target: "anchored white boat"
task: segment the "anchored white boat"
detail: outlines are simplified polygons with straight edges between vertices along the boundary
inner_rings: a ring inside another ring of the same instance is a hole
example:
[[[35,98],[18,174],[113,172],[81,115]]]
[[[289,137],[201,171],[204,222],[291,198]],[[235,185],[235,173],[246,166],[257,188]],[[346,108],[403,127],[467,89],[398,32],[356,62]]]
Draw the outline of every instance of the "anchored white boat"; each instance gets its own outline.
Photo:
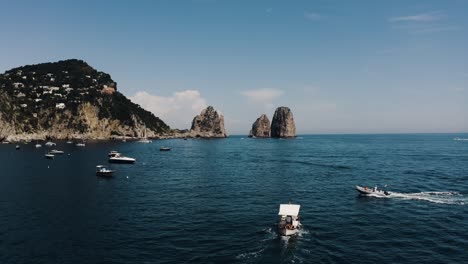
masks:
[[[387,196],[391,194],[391,193],[387,191],[381,190],[378,189],[376,185],[374,188],[370,188],[366,186],[362,187],[360,186],[356,186],[356,190],[361,194],[366,195],[370,195]]]
[[[48,153],[52,154],[55,154],[60,155],[64,154],[64,151],[53,149],[55,150],[52,150]]]
[[[41,144],[37,143],[35,146],[35,148],[41,148],[43,146]]]
[[[79,147],[85,147],[86,146],[84,142],[80,143],[77,143],[76,146]]]
[[[152,141],[147,138],[146,127],[145,128],[145,133],[144,137],[139,140],[138,142],[141,143],[152,143]]]
[[[67,141],[66,144],[73,144],[73,141]]]
[[[160,151],[170,151],[171,149],[172,148],[162,146],[161,148],[160,146]]]
[[[119,153],[117,153],[117,154],[111,157],[110,157],[108,161],[111,163],[124,163],[131,164],[136,162],[136,159],[128,157],[123,156]]]
[[[49,147],[54,146],[56,146],[56,143],[52,142],[49,142],[45,143],[45,146]]]
[[[280,216],[279,221],[278,227],[278,231],[281,235],[288,236],[296,234],[298,231],[302,226],[299,220],[299,215],[300,205],[296,204],[280,204],[279,212],[278,215]]]
[[[17,150],[21,149],[20,148],[19,144],[18,146],[17,144],[15,148],[17,149],[15,150]]]
[[[54,159],[55,155],[50,153],[46,153],[45,156],[45,158],[50,159]]]
[[[96,168],[97,168],[96,172],[96,176],[109,177],[111,177],[112,176],[114,171],[107,168],[106,166],[102,165],[97,165]]]

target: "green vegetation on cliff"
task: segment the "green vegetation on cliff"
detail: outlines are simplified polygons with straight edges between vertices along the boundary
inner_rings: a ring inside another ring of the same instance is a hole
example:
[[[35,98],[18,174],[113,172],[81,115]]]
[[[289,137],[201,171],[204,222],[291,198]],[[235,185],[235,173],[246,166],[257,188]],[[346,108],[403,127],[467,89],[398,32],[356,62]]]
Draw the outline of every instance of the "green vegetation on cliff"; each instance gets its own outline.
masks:
[[[59,132],[68,134],[85,133],[92,135],[93,131],[99,131],[100,135],[123,135],[136,136],[141,133],[141,126],[145,128],[154,135],[167,132],[171,129],[160,119],[132,102],[117,90],[117,84],[109,74],[97,71],[82,60],[71,59],[57,62],[25,66],[12,69],[0,75],[0,123],[8,124],[14,127],[15,133],[36,133],[40,131],[50,131],[55,129]],[[107,120],[108,125],[98,127],[91,117],[95,111],[98,120]],[[96,110],[91,113],[83,111],[85,105],[92,105]]]

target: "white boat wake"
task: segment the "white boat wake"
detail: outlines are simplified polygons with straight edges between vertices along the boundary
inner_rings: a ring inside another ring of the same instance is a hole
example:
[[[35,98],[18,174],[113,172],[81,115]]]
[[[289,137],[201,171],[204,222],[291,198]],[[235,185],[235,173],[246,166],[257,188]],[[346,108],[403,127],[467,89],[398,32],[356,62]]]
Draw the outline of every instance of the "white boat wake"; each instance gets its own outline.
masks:
[[[370,194],[365,196],[384,198],[393,198],[405,200],[419,200],[426,201],[434,203],[443,204],[450,204],[463,205],[468,204],[468,197],[464,195],[457,192],[428,192],[410,193],[406,193],[390,192],[390,195],[386,196]]]

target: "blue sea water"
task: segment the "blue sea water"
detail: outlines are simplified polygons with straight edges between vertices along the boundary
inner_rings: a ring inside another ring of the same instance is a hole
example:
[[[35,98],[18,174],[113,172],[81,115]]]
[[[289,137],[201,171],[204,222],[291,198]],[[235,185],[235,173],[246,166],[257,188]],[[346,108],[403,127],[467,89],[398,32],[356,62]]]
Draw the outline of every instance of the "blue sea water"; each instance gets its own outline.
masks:
[[[301,136],[295,139],[252,139],[235,136],[227,139],[207,140],[196,139],[154,141],[150,144],[131,142],[89,142],[84,149],[60,142],[57,147],[67,153],[47,161],[43,156],[45,148],[35,149],[33,144],[24,145],[17,151],[13,145],[0,145],[0,263],[468,263],[468,141],[454,141],[456,135],[468,139],[468,135],[436,134],[410,134],[406,135],[319,135]],[[280,237],[275,231],[279,204],[291,200],[300,204],[303,229],[296,237]],[[115,149],[138,160],[134,165],[110,165],[117,171],[112,179],[95,177],[95,166],[102,163],[107,164],[107,152]],[[386,186],[394,194],[385,198],[359,196],[353,186],[358,185],[376,186]],[[159,152],[161,145],[172,147],[170,152]]]

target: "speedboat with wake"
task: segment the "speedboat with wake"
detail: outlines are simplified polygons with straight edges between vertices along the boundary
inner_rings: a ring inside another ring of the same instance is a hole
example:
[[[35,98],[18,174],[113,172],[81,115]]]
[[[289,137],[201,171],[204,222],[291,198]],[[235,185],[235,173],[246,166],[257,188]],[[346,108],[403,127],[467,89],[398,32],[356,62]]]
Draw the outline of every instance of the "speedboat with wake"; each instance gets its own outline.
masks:
[[[385,190],[379,190],[376,186],[372,188],[370,188],[366,186],[363,187],[359,186],[356,185],[356,189],[360,194],[365,195],[370,195],[387,196],[391,194],[391,193]]]
[[[279,217],[278,230],[279,233],[284,236],[288,236],[296,234],[298,231],[302,226],[299,220],[299,215],[300,205],[296,204],[280,204],[279,213],[277,214],[281,217]]]

